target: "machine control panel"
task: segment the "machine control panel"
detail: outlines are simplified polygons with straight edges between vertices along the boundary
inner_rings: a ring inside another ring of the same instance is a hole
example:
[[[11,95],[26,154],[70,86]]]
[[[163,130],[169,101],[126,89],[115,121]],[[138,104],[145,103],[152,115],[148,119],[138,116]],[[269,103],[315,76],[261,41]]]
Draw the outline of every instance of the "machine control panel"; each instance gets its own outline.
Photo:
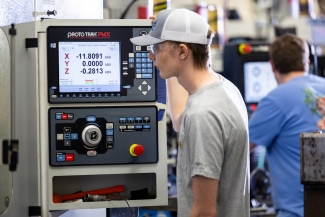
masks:
[[[158,135],[157,106],[129,106],[127,107],[95,107],[87,108],[83,107],[71,108],[53,108],[49,109],[50,148],[50,166],[91,165],[127,164],[146,163],[154,163],[158,162]]]
[[[80,26],[49,26],[47,30],[48,99],[49,103],[80,103],[113,102],[153,102],[157,101],[157,72],[152,62],[148,57],[150,46],[135,46],[130,42],[130,38],[144,34],[147,34],[150,30],[150,26],[92,26],[88,27]]]

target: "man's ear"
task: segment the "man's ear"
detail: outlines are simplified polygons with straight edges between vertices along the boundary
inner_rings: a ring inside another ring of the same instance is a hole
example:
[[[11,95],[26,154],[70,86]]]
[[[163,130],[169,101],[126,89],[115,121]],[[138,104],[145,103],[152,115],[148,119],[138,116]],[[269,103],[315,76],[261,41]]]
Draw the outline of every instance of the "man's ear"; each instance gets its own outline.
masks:
[[[179,47],[179,55],[180,59],[184,60],[189,54],[189,48],[184,44],[180,44]]]

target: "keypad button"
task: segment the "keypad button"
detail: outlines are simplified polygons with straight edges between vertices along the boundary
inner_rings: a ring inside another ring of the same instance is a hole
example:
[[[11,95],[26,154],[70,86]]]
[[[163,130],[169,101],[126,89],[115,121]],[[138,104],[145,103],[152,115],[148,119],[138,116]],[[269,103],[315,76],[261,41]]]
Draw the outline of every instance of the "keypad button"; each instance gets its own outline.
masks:
[[[106,131],[106,135],[109,136],[113,136],[114,135],[114,131],[110,129],[107,129]]]
[[[66,162],[69,162],[74,161],[74,154],[66,154],[65,157]]]
[[[114,137],[112,136],[106,136],[106,141],[109,142],[113,142],[114,141]]]
[[[58,113],[56,115],[56,120],[61,120],[62,118],[62,114]]]
[[[143,123],[150,123],[150,117],[149,116],[145,116],[144,118],[143,116]]]
[[[74,114],[69,113],[68,116],[68,120],[73,120],[74,118]]]
[[[134,123],[134,118],[132,117],[128,117],[127,120],[128,123]]]
[[[142,117],[136,117],[135,119],[135,123],[142,123]]]
[[[78,134],[76,133],[71,133],[71,140],[78,140]]]
[[[67,120],[68,118],[68,114],[62,114],[61,118],[63,119],[61,120]]]
[[[65,160],[65,154],[57,154],[56,158],[57,162],[64,162]]]
[[[71,146],[71,140],[64,140],[64,146]]]
[[[151,74],[142,74],[142,78],[146,79],[150,79],[154,76]]]
[[[127,120],[125,117],[121,117],[120,119],[119,117],[119,123],[124,124],[128,121]]]
[[[143,129],[142,125],[135,125],[135,130],[138,131],[143,131]]]
[[[71,133],[71,127],[65,127],[64,126],[63,131],[65,134],[70,133]]]
[[[63,140],[63,134],[57,134],[57,140]]]
[[[114,124],[112,123],[106,123],[106,129],[114,129]]]

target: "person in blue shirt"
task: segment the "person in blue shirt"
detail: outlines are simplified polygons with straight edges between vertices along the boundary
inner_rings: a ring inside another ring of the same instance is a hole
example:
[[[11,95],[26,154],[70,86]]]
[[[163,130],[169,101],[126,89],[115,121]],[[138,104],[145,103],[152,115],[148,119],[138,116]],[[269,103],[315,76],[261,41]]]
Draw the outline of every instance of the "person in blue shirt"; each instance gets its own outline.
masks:
[[[304,193],[303,186],[300,181],[300,133],[305,132],[313,132],[317,130],[325,130],[325,79],[315,75],[308,74],[309,68],[309,51],[307,43],[297,36],[290,34],[286,34],[276,39],[269,47],[270,61],[274,75],[279,85],[264,98],[260,102],[256,110],[252,115],[249,121],[249,130],[250,148],[251,150],[258,145],[266,147],[270,175],[272,184],[271,189],[272,198],[277,217],[300,217],[304,216]]]

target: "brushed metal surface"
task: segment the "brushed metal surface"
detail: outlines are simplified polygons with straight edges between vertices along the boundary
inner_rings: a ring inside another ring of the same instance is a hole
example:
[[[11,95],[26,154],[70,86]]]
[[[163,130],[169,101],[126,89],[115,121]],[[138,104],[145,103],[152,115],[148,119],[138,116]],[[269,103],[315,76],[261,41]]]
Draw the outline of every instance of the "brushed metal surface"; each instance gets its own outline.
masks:
[[[0,99],[0,109],[1,113],[0,118],[0,153],[2,156],[2,139],[9,139],[10,135],[10,51],[9,44],[8,40],[4,32],[0,27],[0,92],[1,90]],[[0,214],[5,213],[8,208],[12,195],[12,174],[9,169],[8,165],[2,165],[2,159],[0,165]]]

